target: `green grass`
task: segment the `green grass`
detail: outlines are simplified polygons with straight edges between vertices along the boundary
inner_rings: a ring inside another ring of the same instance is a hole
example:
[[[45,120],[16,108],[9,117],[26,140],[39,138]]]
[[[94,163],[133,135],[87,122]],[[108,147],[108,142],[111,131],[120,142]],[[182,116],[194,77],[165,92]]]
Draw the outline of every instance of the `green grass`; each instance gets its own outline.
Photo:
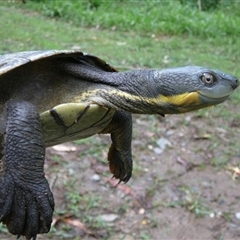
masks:
[[[177,35],[181,34],[192,35],[204,38],[214,37],[217,35],[221,37],[232,35],[237,42],[236,34],[240,35],[240,19],[239,14],[236,9],[240,7],[240,1],[234,1],[230,2],[222,1],[218,8],[213,11],[202,11],[185,4],[181,4],[178,0],[166,1],[93,1],[77,1],[73,0],[63,1],[56,0],[46,1],[41,1],[29,1],[24,7],[35,9],[47,16],[58,18],[73,22],[76,25],[83,27],[94,27],[108,29],[116,29],[122,31],[129,31],[133,30],[138,32],[150,34],[164,34]],[[229,15],[226,19],[225,14]]]
[[[39,2],[29,0],[26,4],[9,4],[3,3],[5,10],[1,11],[2,22],[0,32],[0,39],[2,43],[0,49],[1,53],[23,50],[61,48],[69,49],[79,47],[83,50],[100,56],[120,69],[125,69],[143,67],[151,67],[158,68],[192,64],[209,66],[240,75],[240,71],[236,63],[240,61],[240,52],[238,41],[240,34],[240,16],[235,13],[240,1],[235,1],[227,7],[209,12],[201,12],[196,9],[181,5],[178,1],[167,1],[162,4],[158,1],[128,1],[109,1],[103,2],[97,7],[90,7],[88,1],[44,1]],[[36,13],[31,12],[25,16],[20,12],[12,14],[14,7],[36,10],[46,16],[56,16],[51,21],[41,17]],[[59,14],[50,13],[55,11],[59,12]],[[113,10],[109,11],[110,5]]]
[[[15,9],[18,4],[10,6],[9,4],[2,7],[0,37],[1,45],[0,50],[2,53],[26,50],[41,49],[63,49],[80,48],[85,51],[98,55],[121,70],[126,69],[144,67],[151,67],[155,68],[170,67],[193,64],[207,66],[220,69],[229,72],[233,74],[240,75],[240,71],[236,63],[240,61],[240,51],[238,43],[236,40],[237,34],[226,37],[215,34],[214,37],[209,35],[203,39],[192,35],[153,35],[150,29],[143,34],[143,32],[138,32],[138,27],[132,27],[129,32],[105,30],[88,29],[78,27],[73,21],[69,23],[59,20],[54,19],[50,20],[31,12],[26,11],[24,16],[20,10]],[[227,14],[222,20],[228,18]],[[178,25],[183,24],[179,21]],[[33,4],[30,0],[29,4]],[[169,22],[170,26],[173,23]]]
[[[194,188],[186,187],[182,187],[181,190],[183,195],[183,199],[180,204],[182,206],[186,208],[191,212],[192,212],[198,217],[211,214],[210,213],[210,211],[207,205],[204,201],[204,198],[202,197],[200,192],[199,192]]]

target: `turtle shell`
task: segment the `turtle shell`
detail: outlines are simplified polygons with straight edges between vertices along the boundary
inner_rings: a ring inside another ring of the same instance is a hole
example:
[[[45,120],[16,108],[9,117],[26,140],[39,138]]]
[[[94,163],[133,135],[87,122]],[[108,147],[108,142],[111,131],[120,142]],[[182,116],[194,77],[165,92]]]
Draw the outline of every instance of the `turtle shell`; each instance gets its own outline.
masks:
[[[79,70],[80,76],[76,79],[72,80],[70,74],[63,70],[64,80],[64,84],[61,83],[63,76],[59,73],[53,73],[55,65],[48,68],[46,63],[51,63],[52,59],[56,59],[59,64],[65,64],[74,60],[83,70],[87,69],[89,71],[99,70],[107,72],[114,72],[118,71],[99,58],[79,51],[57,50],[49,51],[36,51],[13,53],[0,56],[0,135],[2,135],[4,130],[4,103],[9,100],[22,101],[20,100],[28,101],[35,105],[39,113],[46,145],[50,146],[69,141],[85,138],[100,132],[109,124],[115,112],[115,110],[105,106],[101,106],[87,99],[82,97],[87,91],[96,90],[102,85],[89,81],[84,81],[81,79],[81,70]],[[51,81],[57,82],[51,85]],[[46,71],[42,66],[46,66]]]
[[[106,71],[111,72],[117,71],[115,68],[109,65],[104,61],[96,56],[90,55],[80,51],[70,50],[48,50],[44,51],[29,51],[0,55],[0,76],[16,68],[28,63],[47,58],[55,57],[59,57],[62,55],[77,57],[83,57],[88,60],[89,63]]]

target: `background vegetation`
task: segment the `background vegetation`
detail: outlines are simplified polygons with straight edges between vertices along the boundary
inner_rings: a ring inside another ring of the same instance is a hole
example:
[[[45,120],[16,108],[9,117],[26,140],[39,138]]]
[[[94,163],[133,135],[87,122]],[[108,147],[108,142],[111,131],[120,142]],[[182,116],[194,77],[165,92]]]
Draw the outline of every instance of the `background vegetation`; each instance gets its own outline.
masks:
[[[206,11],[200,11],[197,6],[198,0],[179,0],[139,1],[133,1],[121,0],[113,1],[95,0],[81,1],[69,0],[65,1],[53,0],[30,0],[26,6],[37,10],[47,16],[58,18],[73,22],[75,25],[83,27],[93,27],[109,29],[113,28],[122,31],[136,31],[139,33],[148,34],[187,35],[197,36],[202,38],[231,36],[236,40],[236,35],[240,35],[240,18],[239,14],[240,2],[235,0],[231,1],[225,0],[201,0],[202,5],[207,6]]]

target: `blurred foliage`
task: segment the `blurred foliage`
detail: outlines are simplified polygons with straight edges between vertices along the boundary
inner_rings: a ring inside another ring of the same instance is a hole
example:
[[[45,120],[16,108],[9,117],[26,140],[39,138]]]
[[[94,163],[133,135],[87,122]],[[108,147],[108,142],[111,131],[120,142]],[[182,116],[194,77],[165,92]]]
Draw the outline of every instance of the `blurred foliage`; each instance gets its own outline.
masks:
[[[193,7],[197,7],[200,10],[208,11],[209,10],[214,9],[218,7],[221,1],[222,0],[180,0],[181,4],[185,4],[185,5],[187,4]]]
[[[39,11],[46,16],[56,18],[60,18],[73,23],[78,26],[85,27],[91,27],[105,29],[113,29],[121,31],[136,31],[143,34],[150,33],[150,34],[185,35],[197,36],[202,38],[231,36],[237,42],[240,35],[240,17],[239,15],[240,1],[216,0],[201,0],[201,1],[201,7],[210,11],[201,11],[196,7],[190,5],[196,5],[200,0],[160,1],[134,1],[118,0],[114,1],[94,0],[81,1],[71,0],[60,1],[56,0],[46,1],[48,0],[28,0],[26,4],[22,4],[24,8],[30,8]]]

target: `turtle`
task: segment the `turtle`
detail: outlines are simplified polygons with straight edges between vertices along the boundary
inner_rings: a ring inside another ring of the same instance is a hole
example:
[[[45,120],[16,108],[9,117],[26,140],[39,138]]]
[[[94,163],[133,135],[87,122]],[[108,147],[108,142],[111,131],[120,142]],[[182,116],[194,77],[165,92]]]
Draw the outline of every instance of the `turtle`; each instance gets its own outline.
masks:
[[[112,143],[109,150],[108,157],[110,171],[119,182],[128,182],[132,174],[132,153],[131,149],[132,131],[132,114],[155,114],[159,115],[184,113],[219,104],[225,101],[239,84],[238,78],[217,70],[199,66],[189,66],[161,69],[142,69],[120,72],[100,58],[80,51],[62,50],[44,50],[42,51],[30,51],[0,55],[0,130],[2,170],[0,184],[0,221],[7,226],[9,232],[18,237],[23,236],[27,239],[36,239],[38,234],[46,233],[50,230],[54,208],[54,198],[44,173],[45,148],[69,141],[86,138],[96,134],[111,134]]]

